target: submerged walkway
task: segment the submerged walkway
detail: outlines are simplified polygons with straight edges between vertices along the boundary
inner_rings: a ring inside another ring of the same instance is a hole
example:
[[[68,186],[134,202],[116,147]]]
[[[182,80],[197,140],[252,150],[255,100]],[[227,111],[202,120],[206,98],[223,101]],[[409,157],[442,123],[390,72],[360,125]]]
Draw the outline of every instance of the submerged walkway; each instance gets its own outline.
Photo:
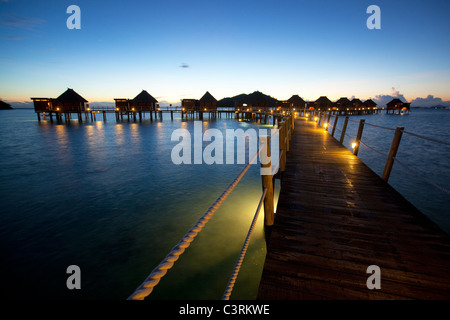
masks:
[[[257,299],[450,299],[450,237],[372,171],[346,148],[342,146],[324,130],[316,127],[315,123],[297,119],[291,141],[275,219],[268,245],[267,254]],[[381,289],[368,290],[366,283],[368,278],[367,267],[376,264],[381,270]]]

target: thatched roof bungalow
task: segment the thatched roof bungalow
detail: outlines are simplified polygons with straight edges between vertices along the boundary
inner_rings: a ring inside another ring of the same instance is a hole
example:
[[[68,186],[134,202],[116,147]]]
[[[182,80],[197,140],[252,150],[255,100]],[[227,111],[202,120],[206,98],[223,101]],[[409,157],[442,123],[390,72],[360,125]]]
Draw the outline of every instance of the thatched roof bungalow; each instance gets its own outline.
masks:
[[[320,96],[315,102],[315,109],[318,110],[322,111],[326,111],[332,108],[333,104],[326,96]]]
[[[213,110],[217,110],[217,100],[207,91],[200,99],[198,103],[198,107],[200,110],[207,109],[208,111]]]
[[[357,98],[353,98],[351,102],[353,110],[358,110],[358,109],[363,107],[363,104],[361,100]]]
[[[151,111],[156,109],[156,104],[159,102],[145,90],[142,90],[135,98],[130,101],[130,106],[132,110],[141,111]]]
[[[117,111],[125,112],[126,111],[151,111],[155,110],[157,105],[158,101],[145,90],[142,90],[134,99],[120,98],[115,98],[115,106]]]
[[[363,106],[364,104],[364,107],[369,109],[373,109],[377,108],[377,105],[373,100],[369,99],[365,101],[364,100]]]
[[[340,111],[345,111],[351,108],[352,104],[349,99],[345,97],[342,97],[336,101],[335,104],[336,109],[337,109]]]
[[[397,98],[395,98],[386,104],[387,110],[388,113],[389,111],[390,110],[397,111],[401,112],[399,111],[405,110],[409,112],[410,110],[410,103],[408,103],[404,102]]]
[[[306,102],[298,95],[292,95],[292,97],[287,100],[289,102],[290,106],[290,108],[303,109],[305,108],[306,104]]]
[[[82,112],[86,111],[88,101],[85,99],[72,89],[69,88],[57,98],[31,98],[34,103],[35,112],[46,112],[50,111],[67,112]]]

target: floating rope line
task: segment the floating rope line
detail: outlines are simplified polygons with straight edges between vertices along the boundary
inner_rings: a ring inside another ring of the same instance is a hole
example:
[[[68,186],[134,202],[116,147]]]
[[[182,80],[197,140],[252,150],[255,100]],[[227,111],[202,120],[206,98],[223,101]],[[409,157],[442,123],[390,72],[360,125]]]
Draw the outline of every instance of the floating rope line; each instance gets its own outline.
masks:
[[[222,300],[229,300],[232,291],[235,283],[242,264],[249,244],[252,233],[256,224],[257,219],[265,197],[267,192],[267,188],[264,188],[263,192],[252,222],[240,253],[235,266],[228,282],[227,287],[223,295]]]
[[[162,277],[163,277],[179,258],[182,253],[187,249],[194,240],[194,239],[212,217],[214,213],[218,210],[223,202],[234,189],[253,163],[257,158],[262,149],[260,147],[258,151],[253,157],[247,165],[226,189],[217,199],[197,222],[185,235],[180,241],[169,253],[164,259],[150,274],[138,288],[128,298],[128,300],[142,300],[149,295],[150,295],[154,288],[160,281]]]

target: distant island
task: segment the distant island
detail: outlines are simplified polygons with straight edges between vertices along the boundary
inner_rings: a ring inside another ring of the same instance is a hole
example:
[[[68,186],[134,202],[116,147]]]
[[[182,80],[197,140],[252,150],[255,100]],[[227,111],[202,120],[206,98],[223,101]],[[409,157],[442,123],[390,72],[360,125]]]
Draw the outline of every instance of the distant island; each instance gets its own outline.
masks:
[[[435,105],[437,106],[425,107],[418,106],[414,107],[410,107],[412,108],[417,109],[450,109],[450,107],[449,106],[439,105]]]
[[[9,110],[13,109],[10,104],[3,102],[5,101],[0,101],[0,110]]]

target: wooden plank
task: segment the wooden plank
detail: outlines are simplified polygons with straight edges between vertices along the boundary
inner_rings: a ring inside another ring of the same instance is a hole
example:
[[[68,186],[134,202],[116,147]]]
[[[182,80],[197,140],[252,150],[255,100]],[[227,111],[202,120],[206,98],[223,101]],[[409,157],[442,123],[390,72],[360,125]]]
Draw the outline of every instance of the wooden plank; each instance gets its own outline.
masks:
[[[304,120],[297,119],[287,159],[286,171],[283,178],[274,224],[268,244],[267,254],[257,299],[450,299],[450,239],[448,235],[372,171],[354,155],[323,130]],[[368,265],[378,265],[381,269],[381,289],[369,290],[365,283],[369,276],[366,272]]]

